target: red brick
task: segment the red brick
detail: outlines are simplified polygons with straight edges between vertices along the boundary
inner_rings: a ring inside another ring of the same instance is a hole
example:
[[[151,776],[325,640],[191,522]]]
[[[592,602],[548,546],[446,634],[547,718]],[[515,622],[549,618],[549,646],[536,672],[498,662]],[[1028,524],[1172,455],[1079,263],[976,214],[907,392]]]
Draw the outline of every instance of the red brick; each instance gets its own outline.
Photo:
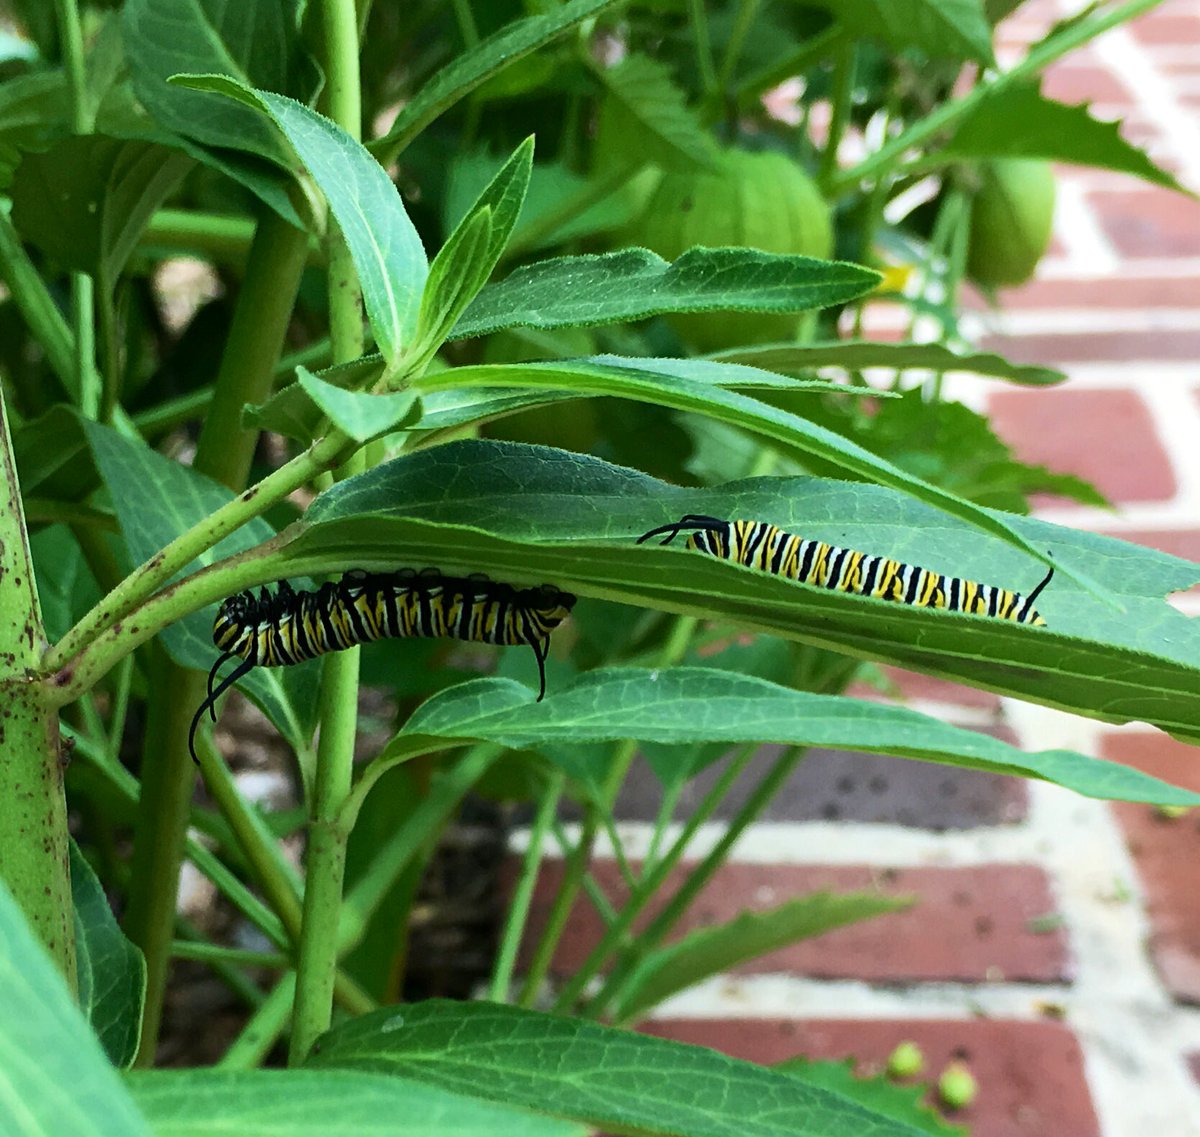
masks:
[[[1152,11],[1137,20],[1131,25],[1135,38],[1145,44],[1174,46],[1186,44],[1194,44],[1200,47],[1200,18],[1194,13],[1188,14],[1183,12],[1175,13]]]
[[[1130,257],[1155,256],[1179,257],[1200,255],[1200,202],[1162,187],[1148,186],[1121,192],[1098,191],[1090,195],[1101,225],[1118,251]]]
[[[1147,900],[1147,913],[1151,924],[1150,953],[1165,984],[1178,1000],[1200,1004],[1200,894],[1196,890],[1195,866],[1200,855],[1200,812],[1194,811],[1177,818],[1165,817],[1151,807],[1122,803],[1114,807],[1137,865]],[[1200,789],[1200,752],[1156,732],[1110,733],[1102,739],[1101,754],[1193,790]]]
[[[1086,1080],[1081,1049],[1073,1033],[1061,1023],[1000,1020],[770,1020],[666,1020],[647,1022],[641,1029],[659,1036],[711,1047],[754,1062],[773,1064],[798,1056],[820,1059],[855,1058],[861,1075],[881,1070],[894,1047],[906,1039],[918,1043],[927,1058],[927,1080],[934,1080],[951,1060],[966,1061],[979,1083],[979,1096],[971,1106],[950,1116],[954,1122],[968,1125],[972,1137],[1100,1137],[1101,1132]]]
[[[1115,538],[1154,549],[1187,560],[1200,562],[1200,529],[1182,529],[1176,530],[1160,529],[1148,530],[1111,531],[1097,530],[1098,534]],[[1200,564],[1196,570],[1200,580]]]
[[[904,700],[920,700],[952,704],[959,706],[984,709],[999,713],[1001,706],[1000,697],[994,693],[967,686],[946,680],[885,665],[882,669],[886,680],[896,688],[895,695],[889,690],[880,691],[874,687],[860,681],[853,684],[847,693],[853,697],[890,700],[894,697]]]
[[[815,891],[878,891],[888,896],[913,895],[918,901],[908,910],[886,914],[773,952],[736,968],[738,974],[785,973],[832,979],[848,978],[881,983],[921,981],[995,982],[999,981],[1058,982],[1070,980],[1072,969],[1064,930],[1056,925],[1038,931],[1037,920],[1054,914],[1055,904],[1046,874],[1032,865],[990,865],[958,869],[935,867],[891,870],[867,866],[811,866],[732,864],[724,866],[697,898],[670,939],[677,940],[691,930],[723,924],[745,911],[764,910]],[[603,932],[603,923],[590,904],[583,903],[572,914],[555,959],[554,973],[565,976],[577,970]],[[535,943],[561,882],[562,862],[544,864],[532,906],[527,944]],[[596,880],[618,908],[627,896],[613,861],[597,861],[592,868]],[[690,865],[676,870],[637,928],[643,927],[687,878]]]
[[[1053,66],[1045,73],[1042,90],[1046,97],[1062,102],[1077,104],[1083,102],[1104,104],[1108,106],[1129,105],[1132,101],[1130,93],[1117,76],[1099,64],[1083,63],[1075,56],[1071,61]]]
[[[995,352],[1015,362],[1056,366],[1072,363],[1143,361],[1192,361],[1200,355],[1200,328],[1165,332],[1152,330],[1111,332],[1096,330],[1074,333],[1044,333],[1015,336],[985,336],[980,345],[982,350]],[[1103,326],[1103,316],[1097,316],[1097,329]]]
[[[1176,485],[1170,463],[1160,443],[1148,410],[1137,394],[1130,390],[1077,390],[1060,388],[1052,389],[1000,391],[991,394],[988,406],[996,433],[1009,442],[1022,460],[1086,478],[1114,503],[1165,500],[1174,496]]]
[[[1163,307],[1172,308],[1200,308],[1200,287],[1192,277],[1106,277],[1099,279],[1074,279],[1034,280],[1024,286],[1004,292],[1004,307],[1009,308],[1036,308],[1040,310],[1067,309],[1101,309],[1134,310]],[[988,304],[980,297],[972,293],[967,299],[971,307],[986,309]]]

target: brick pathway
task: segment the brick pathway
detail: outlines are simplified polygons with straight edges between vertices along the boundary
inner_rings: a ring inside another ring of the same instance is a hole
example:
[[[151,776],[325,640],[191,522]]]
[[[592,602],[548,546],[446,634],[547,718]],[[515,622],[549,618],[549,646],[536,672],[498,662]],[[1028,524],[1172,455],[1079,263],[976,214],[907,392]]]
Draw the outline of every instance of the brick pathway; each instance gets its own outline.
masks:
[[[902,1038],[919,1042],[936,1072],[952,1057],[966,1058],[981,1083],[977,1104],[957,1115],[976,1137],[1195,1137],[1200,1129],[1200,816],[1166,820],[1147,807],[1103,804],[1048,785],[862,755],[814,754],[765,821],[744,837],[733,862],[693,906],[693,927],[826,886],[918,893],[918,907],[781,951],[670,1001],[648,1029],[759,1060],[856,1055],[863,1067],[877,1066]],[[1062,367],[1072,382],[1051,391],[953,379],[948,394],[990,412],[999,432],[1024,458],[1090,478],[1120,507],[1115,514],[1047,500],[1038,513],[1052,521],[1120,536],[1200,561],[1200,203],[1114,174],[1065,167],[1061,172],[1055,248],[1033,284],[1006,295],[1007,311],[975,316],[982,343],[1012,358]],[[1047,93],[1067,101],[1092,100],[1096,116],[1125,118],[1127,134],[1191,187],[1200,187],[1200,0],[1170,0],[1130,28],[1115,31],[1047,76]],[[957,723],[1004,734],[1029,749],[1068,747],[1129,763],[1200,790],[1198,753],[1145,728],[1114,728],[923,678],[900,678],[914,705]],[[1030,0],[1004,31],[1009,44],[1039,36],[1060,11],[1047,0]],[[583,914],[571,926],[557,965],[567,973],[597,935],[598,921]],[[645,847],[647,826],[632,819],[622,827],[632,857]],[[1200,591],[1178,599],[1184,610],[1200,614]],[[538,902],[551,894],[556,872],[546,870]],[[720,832],[709,828],[696,846],[698,857]],[[615,888],[615,873],[602,863],[598,872]]]

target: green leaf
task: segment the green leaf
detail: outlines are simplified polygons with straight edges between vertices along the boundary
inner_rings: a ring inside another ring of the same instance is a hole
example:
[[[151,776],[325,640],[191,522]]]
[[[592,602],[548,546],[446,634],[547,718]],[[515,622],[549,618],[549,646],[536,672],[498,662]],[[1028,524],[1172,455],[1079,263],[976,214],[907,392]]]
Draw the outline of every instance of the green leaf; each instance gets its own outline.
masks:
[[[101,597],[101,592],[71,531],[66,525],[54,524],[40,529],[30,535],[30,543],[43,622],[49,640],[56,643]]]
[[[869,1077],[855,1077],[854,1060],[836,1061],[812,1061],[799,1057],[776,1065],[772,1068],[802,1079],[806,1084],[819,1086],[859,1103],[878,1113],[909,1125],[931,1137],[969,1137],[965,1127],[949,1124],[932,1108],[924,1103],[928,1087],[924,1084],[900,1085],[891,1081],[882,1073]]]
[[[150,1131],[73,1001],[59,972],[35,939],[4,883],[0,880],[0,1002],[5,1012],[0,1018],[0,1093],[6,1137],[150,1137]]]
[[[855,37],[875,37],[896,51],[915,49],[932,58],[969,59],[988,65],[994,64],[991,42],[992,30],[986,16],[982,0],[816,0],[816,6],[828,10],[845,30]]]
[[[470,338],[513,327],[551,328],[602,325],[671,312],[731,310],[797,312],[845,303],[872,290],[881,278],[872,270],[847,263],[764,253],[757,250],[693,248],[670,264],[646,249],[627,249],[608,254],[556,258],[527,265],[500,282],[486,287],[473,302],[451,334],[452,339]]]
[[[14,432],[14,453],[23,494],[65,502],[81,502],[100,482],[83,427],[83,419],[75,409],[64,404],[57,404],[38,418],[20,425]]]
[[[405,104],[386,135],[370,144],[372,153],[393,159],[427,126],[443,112],[486,80],[518,60],[615,4],[617,0],[572,0],[550,13],[530,17],[512,22],[445,66]]]
[[[1024,385],[1047,386],[1066,381],[1065,373],[1046,367],[1012,363],[993,353],[959,354],[943,344],[923,343],[890,343],[848,340],[801,345],[782,344],[730,349],[710,357],[717,360],[747,364],[788,373],[823,367],[857,370],[875,367],[903,370],[923,370],[937,373],[964,372],[1010,380]]]
[[[463,311],[482,287],[494,264],[489,257],[491,238],[491,208],[485,205],[471,213],[445,243],[432,264],[424,292],[417,327],[416,346],[412,352],[431,358]]]
[[[642,960],[629,980],[627,997],[612,1010],[618,1022],[636,1018],[674,994],[737,965],[827,931],[908,907],[912,900],[866,892],[837,894],[821,892],[799,897],[764,911],[745,911],[725,924],[694,930],[678,942],[653,951]]]
[[[721,618],[862,658],[876,659],[1113,722],[1145,720],[1188,740],[1200,739],[1200,626],[1162,600],[1166,594],[1191,587],[1200,577],[1196,564],[1124,542],[1021,517],[1003,515],[1004,523],[1060,566],[1081,565],[1122,608],[1101,604],[1059,574],[1038,601],[1048,629],[902,606],[798,584],[683,549],[633,544],[647,530],[690,513],[770,521],[792,532],[986,582],[1029,591],[1041,570],[1011,545],[910,497],[880,487],[805,477],[752,478],[722,486],[683,488],[587,456],[509,443],[464,440],[398,459],[339,484],[316,499],[288,545],[255,570],[261,580],[355,564],[384,571],[406,564],[436,564],[534,585],[549,580],[578,593],[705,618]]]
[[[141,564],[175,538],[227,503],[235,496],[225,487],[100,424],[88,422],[84,426],[100,473],[111,495],[132,564]],[[257,703],[295,748],[305,745],[315,724],[318,665],[308,664],[286,668],[254,668],[238,685]],[[169,655],[180,665],[206,672],[218,656],[211,639],[212,609],[192,613],[164,631],[161,639]],[[254,546],[274,536],[274,532],[263,519],[255,519],[223,539],[190,565],[186,572]]]
[[[1143,150],[1122,139],[1119,122],[1093,119],[1086,104],[1068,105],[1044,97],[1036,83],[1008,84],[987,95],[961,121],[945,145],[934,153],[934,159],[1021,157],[1046,159],[1128,173],[1157,185],[1189,193],[1171,174],[1154,163]]]
[[[528,688],[504,679],[481,679],[457,686],[432,697],[414,712],[397,737],[465,738],[498,743],[510,749],[538,749],[550,743],[609,741],[627,738],[659,743],[762,742],[883,754],[1050,781],[1090,797],[1161,804],[1200,805],[1200,794],[1174,787],[1133,768],[1064,750],[1026,753],[988,735],[950,725],[903,707],[794,690],[762,679],[711,668],[679,667],[652,671],[630,668],[603,668],[582,676],[565,689],[549,692],[542,703],[531,703]]]
[[[218,92],[268,115],[282,132],[323,193],[347,243],[361,285],[365,308],[378,346],[385,359],[393,363],[415,334],[421,297],[428,274],[428,262],[419,237],[403,205],[400,194],[385,171],[356,140],[330,120],[294,100],[260,90],[220,75],[176,76],[175,83],[197,90]]]
[[[684,95],[666,65],[645,55],[632,54],[613,67],[596,71],[607,90],[607,99],[603,110],[605,130],[625,146],[664,169],[688,170],[714,167],[716,151],[712,137],[704,130],[695,114],[685,106]]]
[[[127,1083],[133,1097],[151,1123],[156,1137],[210,1137],[221,1131],[241,1137],[486,1137],[583,1137],[583,1126],[449,1092],[408,1078],[339,1070],[268,1070],[242,1071],[198,1069],[136,1072]]]
[[[416,393],[411,389],[389,394],[371,394],[345,390],[314,375],[302,366],[297,366],[298,386],[335,425],[350,437],[361,443],[380,436],[394,429],[413,415]]]
[[[463,1093],[582,1121],[606,1131],[664,1133],[693,1137],[912,1137],[917,1133],[904,1124],[887,1121],[847,1101],[776,1072],[708,1050],[571,1019],[482,1002],[461,1003],[433,1000],[368,1014],[335,1028],[320,1039],[309,1066],[349,1068],[399,1074]]]
[[[141,951],[124,936],[113,915],[102,886],[73,840],[70,845],[71,885],[75,917],[78,1002],[111,1062],[118,1067],[128,1067],[136,1056],[141,1034],[141,1021],[146,981],[146,966]]]
[[[121,140],[93,134],[63,139],[44,153],[26,155],[17,171],[13,187],[13,220],[20,232],[65,267],[87,272],[98,278],[110,291],[150,218],[192,166],[192,160],[177,151],[153,143]]]
[[[121,13],[125,51],[138,100],[161,126],[190,141],[189,151],[195,156],[242,182],[289,222],[300,224],[288,195],[292,157],[276,132],[257,112],[207,93],[168,83],[171,76],[183,72],[226,74],[249,86],[308,97],[317,89],[318,75],[304,51],[298,24],[300,0],[244,5],[217,0],[128,0]]]

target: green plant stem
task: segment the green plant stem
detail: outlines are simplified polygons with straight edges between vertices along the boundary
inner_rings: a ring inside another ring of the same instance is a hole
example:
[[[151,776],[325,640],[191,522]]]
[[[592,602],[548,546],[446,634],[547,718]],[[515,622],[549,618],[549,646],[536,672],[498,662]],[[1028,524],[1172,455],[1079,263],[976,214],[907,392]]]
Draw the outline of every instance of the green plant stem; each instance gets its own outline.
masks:
[[[337,966],[347,844],[350,829],[339,820],[352,786],[354,741],[356,736],[360,651],[357,647],[327,658],[321,679],[319,740],[310,809],[304,900],[289,1065],[298,1065],[306,1058],[317,1037],[331,1025]],[[357,140],[361,135],[358,17],[353,0],[322,0],[321,10],[327,84],[325,95],[325,113]],[[328,248],[330,330],[334,363],[348,362],[363,353],[361,292],[349,250],[336,226],[331,226]],[[345,477],[366,469],[361,451],[342,472]]]
[[[74,919],[68,862],[68,834],[58,720],[44,684],[29,682],[46,641],[24,519],[3,394],[0,386],[0,582],[0,705],[4,706],[0,734],[0,875],[73,991],[76,979]]]
[[[660,856],[662,843],[679,801],[684,783],[683,780],[677,779],[664,788],[664,792],[656,815],[655,824],[646,854],[641,867],[640,877],[652,871]]]
[[[986,83],[979,84],[961,98],[946,103],[885,144],[857,165],[838,176],[829,187],[833,196],[839,195],[860,182],[896,165],[907,152],[921,146],[971,112],[986,97],[1013,84],[1033,77],[1053,62],[1112,28],[1135,18],[1158,4],[1162,0],[1130,0],[1102,14],[1067,27],[1050,39],[1036,46],[1014,67]]]
[[[749,825],[754,822],[786,782],[805,755],[805,750],[793,747],[784,751],[738,811],[715,846],[687,875],[687,879],[663,909],[638,936],[635,945],[608,978],[602,988],[585,1008],[585,1013],[595,1017],[605,1013],[610,1006],[620,1006],[636,972],[638,963],[670,933],[701,891],[725,862],[730,851]]]
[[[745,109],[750,102],[791,77],[802,75],[817,61],[830,54],[845,36],[844,28],[835,23],[799,44],[789,53],[774,60],[765,67],[745,78],[735,91],[734,97],[738,106]]]
[[[759,8],[759,0],[738,0],[733,26],[723,56],[717,81],[721,92],[728,90],[735,70],[740,59],[745,40]]]
[[[850,117],[853,95],[856,64],[856,48],[854,42],[844,41],[837,46],[834,58],[834,68],[832,110],[828,136],[822,151],[818,177],[823,192],[827,197],[838,172],[838,154]]]
[[[173,942],[171,951],[173,958],[209,963],[226,963],[240,966],[259,967],[280,970],[291,966],[290,957],[280,952],[265,952],[254,950],[233,948],[196,941],[178,939]]]
[[[688,7],[698,70],[704,95],[709,98],[717,91],[718,85],[708,26],[707,15],[703,0],[689,0]]]
[[[609,926],[599,942],[558,995],[553,1010],[566,1014],[574,1005],[586,986],[605,964],[613,951],[623,945],[637,917],[662,886],[684,853],[698,829],[716,809],[753,754],[754,748],[752,744],[743,747],[730,762],[683,827],[679,836],[653,871],[644,876],[622,909],[616,921]]]
[[[215,1064],[215,1068],[227,1070],[248,1070],[259,1066],[269,1053],[285,1029],[290,1018],[295,991],[295,973],[289,972],[281,977],[219,1061]]]
[[[582,886],[590,902],[606,925],[616,919],[616,912],[610,901],[592,875],[586,874]],[[569,856],[574,846],[560,821],[555,817],[552,826],[557,845],[563,857]]]
[[[525,927],[541,863],[543,844],[553,821],[561,798],[565,781],[564,773],[556,770],[550,774],[542,791],[536,816],[530,829],[527,849],[523,858],[520,875],[513,893],[489,987],[488,998],[494,1002],[506,1002],[509,997],[517,954]]]
[[[184,251],[216,262],[240,266],[246,261],[258,228],[253,219],[247,216],[232,216],[169,208],[155,211],[136,245],[143,253],[161,250]]]
[[[0,208],[0,275],[14,303],[45,353],[47,362],[78,406],[83,395],[77,385],[74,335],[27,254],[7,212]]]
[[[468,0],[453,0],[453,6],[456,22],[465,48],[469,50],[477,45],[480,39],[475,20]]]

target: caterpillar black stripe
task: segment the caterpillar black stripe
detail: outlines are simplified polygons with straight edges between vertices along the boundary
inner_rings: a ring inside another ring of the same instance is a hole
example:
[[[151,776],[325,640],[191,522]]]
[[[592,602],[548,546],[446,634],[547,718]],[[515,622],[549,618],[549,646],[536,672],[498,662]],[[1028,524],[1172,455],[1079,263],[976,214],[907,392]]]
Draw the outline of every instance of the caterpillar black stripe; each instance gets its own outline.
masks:
[[[679,521],[653,529],[638,539],[638,544],[664,533],[662,544],[669,544],[680,532],[691,530],[686,547],[809,585],[921,607],[930,607],[1034,625],[1046,625],[1033,603],[1052,578],[1053,568],[1028,596],[1000,587],[941,574],[928,569],[802,537],[765,522],[741,520],[728,521],[704,515],[685,515]]]
[[[537,659],[540,681],[538,702],[545,694],[545,661],[550,633],[568,616],[577,598],[551,584],[521,589],[479,574],[455,578],[432,568],[375,574],[356,569],[314,591],[296,591],[284,580],[273,595],[264,587],[257,596],[248,590],[222,602],[213,625],[213,641],[223,651],[209,673],[207,695],[192,720],[188,746],[195,761],[194,735],[206,709],[216,722],[215,700],[255,666],[286,666],[377,639],[407,637],[444,637],[501,645],[529,645]],[[234,657],[243,661],[213,689],[221,666]]]

